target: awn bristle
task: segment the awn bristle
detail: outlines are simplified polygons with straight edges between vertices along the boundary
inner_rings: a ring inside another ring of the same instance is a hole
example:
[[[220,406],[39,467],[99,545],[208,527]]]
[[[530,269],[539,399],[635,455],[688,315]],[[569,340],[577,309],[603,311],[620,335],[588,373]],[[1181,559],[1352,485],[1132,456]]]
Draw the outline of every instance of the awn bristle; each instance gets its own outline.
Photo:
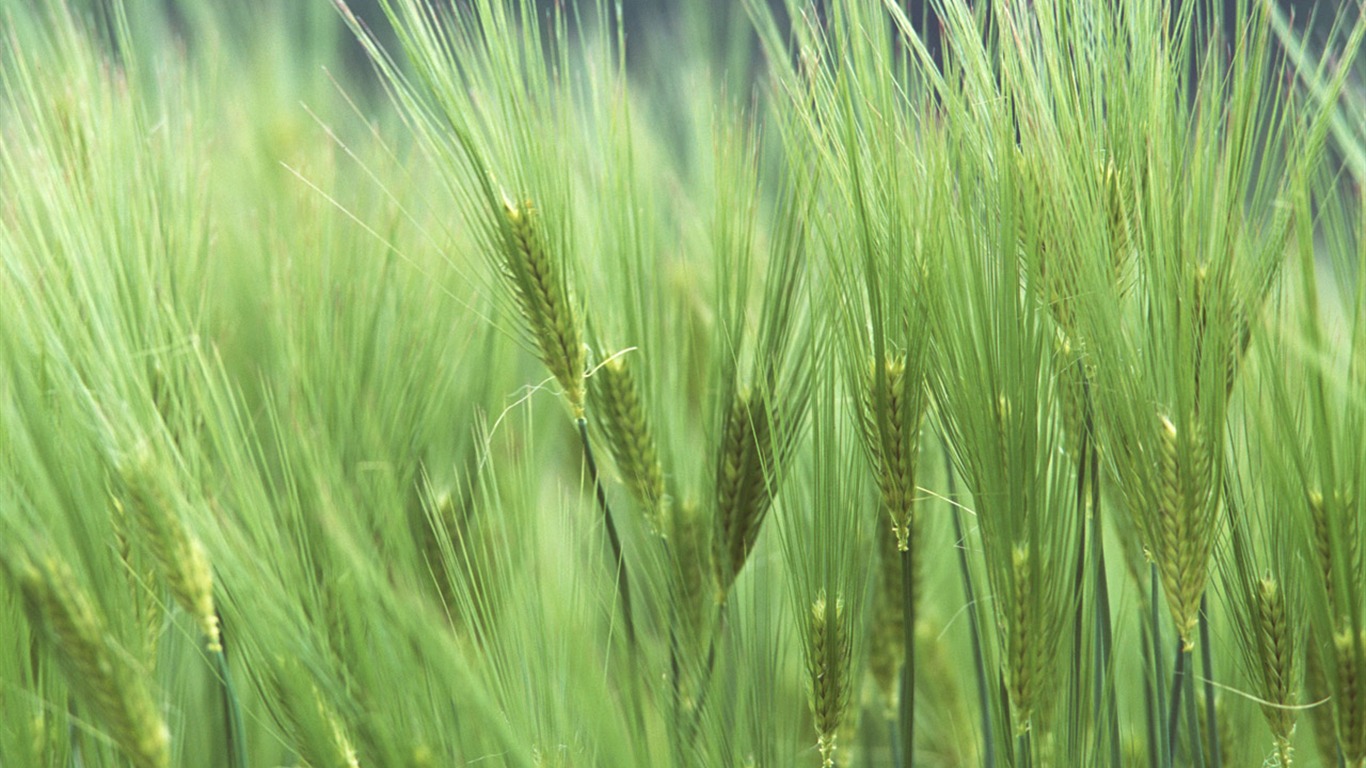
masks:
[[[818,737],[817,743],[824,768],[831,768],[834,764],[837,736],[847,711],[850,697],[851,649],[844,613],[843,600],[838,598],[830,602],[823,591],[813,602],[810,617],[807,654],[807,668],[812,686],[811,708]]]
[[[129,656],[121,651],[106,630],[90,599],[65,565],[52,557],[38,564],[23,562],[17,568],[17,578],[26,613],[34,627],[45,627],[55,654],[66,670],[68,684],[82,696],[81,700],[107,729],[109,735],[137,768],[168,768],[170,764],[170,733],[144,683],[145,675],[129,666]]]
[[[721,437],[721,448],[717,473],[717,507],[716,530],[712,543],[714,568],[719,598],[723,600],[752,550],[771,502],[766,474],[772,467],[773,451],[769,405],[762,392],[740,392],[735,395],[728,409]]]
[[[553,259],[535,209],[529,200],[519,204],[504,201],[505,230],[504,271],[514,288],[519,307],[528,323],[542,360],[561,386],[576,418],[583,418],[585,391],[584,378],[586,355],[576,311],[569,295],[564,266]]]
[[[667,500],[663,471],[654,436],[632,369],[623,357],[618,356],[606,361],[594,375],[590,389],[594,410],[607,436],[610,451],[620,471],[623,482],[633,498],[646,512],[647,520],[653,531],[660,534],[666,533]]]

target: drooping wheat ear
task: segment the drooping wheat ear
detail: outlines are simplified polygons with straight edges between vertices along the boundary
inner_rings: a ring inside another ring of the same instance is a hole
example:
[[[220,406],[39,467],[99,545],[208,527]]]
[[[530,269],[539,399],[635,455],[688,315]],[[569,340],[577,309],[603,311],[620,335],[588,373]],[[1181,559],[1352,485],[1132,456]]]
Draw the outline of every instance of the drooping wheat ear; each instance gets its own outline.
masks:
[[[843,599],[837,598],[830,602],[823,590],[813,602],[809,619],[810,623],[807,635],[807,668],[812,686],[811,707],[818,738],[817,744],[824,768],[833,767],[837,736],[849,704],[851,668],[851,649],[845,620]]]
[[[1209,456],[1198,421],[1193,420],[1184,441],[1175,424],[1164,415],[1160,417],[1160,467],[1155,538],[1156,548],[1155,556],[1167,601],[1185,650],[1194,648],[1200,600],[1205,588],[1213,540],[1215,518],[1211,496]]]
[[[140,450],[119,465],[118,470],[126,498],[125,506],[145,538],[148,550],[157,564],[176,602],[195,619],[205,639],[208,650],[215,653],[222,650],[219,621],[214,601],[212,572],[201,543],[186,530],[176,511],[171,494],[165,486],[150,451]]]
[[[543,227],[531,202],[514,203],[504,200],[505,215],[503,266],[505,275],[512,284],[520,310],[528,324],[542,360],[562,388],[576,418],[583,418],[584,413],[586,353],[576,309],[569,294],[565,265],[551,254]]]
[[[912,536],[915,490],[915,472],[918,458],[919,442],[927,401],[919,391],[920,383],[913,372],[907,373],[905,353],[887,355],[880,372],[876,361],[872,361],[862,389],[861,423],[864,440],[871,458],[885,509],[890,518],[898,549],[905,553],[912,545]],[[885,387],[885,395],[879,396],[880,387]]]
[[[170,764],[170,733],[144,683],[145,675],[130,667],[129,656],[121,651],[107,632],[91,601],[67,567],[55,558],[48,558],[39,563],[21,562],[15,570],[26,613],[34,627],[45,628],[52,650],[67,673],[68,682],[81,701],[108,730],[108,734],[137,768],[167,768]]]
[[[1334,633],[1334,645],[1337,669],[1334,703],[1337,718],[1338,742],[1342,755],[1348,765],[1356,767],[1366,763],[1366,630],[1355,632],[1345,629]]]
[[[904,595],[901,568],[901,557],[890,519],[884,516],[878,538],[880,560],[878,569],[876,591],[873,597],[872,624],[870,628],[868,666],[888,718],[895,717],[897,713],[900,673],[904,658],[904,634],[906,630],[903,603]]]
[[[1031,550],[1028,544],[1018,544],[1012,548],[1012,593],[1008,608],[1007,625],[1008,681],[1017,734],[1027,732],[1030,728],[1043,660],[1043,650],[1039,645],[1036,587],[1031,566]]]
[[[771,502],[766,472],[772,468],[773,450],[769,405],[763,391],[740,391],[733,397],[723,425],[717,473],[717,505],[716,530],[712,541],[714,570],[719,600],[723,600],[752,550]]]
[[[1297,672],[1295,641],[1288,620],[1284,594],[1275,578],[1267,576],[1258,581],[1255,594],[1257,647],[1262,669],[1262,698],[1269,703],[1262,706],[1263,713],[1271,729],[1283,765],[1287,765],[1290,740],[1295,724],[1294,708],[1298,687],[1296,677]]]
[[[589,390],[595,413],[607,438],[610,451],[620,471],[623,482],[633,498],[645,511],[648,523],[654,532],[662,535],[668,533],[664,517],[667,504],[663,470],[652,429],[643,404],[634,374],[625,357],[617,356],[607,360],[593,376]]]

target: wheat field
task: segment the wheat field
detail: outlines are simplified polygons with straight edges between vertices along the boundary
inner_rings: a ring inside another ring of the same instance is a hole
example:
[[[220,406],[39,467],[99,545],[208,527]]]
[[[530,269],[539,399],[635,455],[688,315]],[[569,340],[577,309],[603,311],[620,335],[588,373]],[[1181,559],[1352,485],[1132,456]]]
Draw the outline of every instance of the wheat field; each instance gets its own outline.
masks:
[[[1305,21],[1267,0],[1224,2],[932,1],[924,18],[894,0],[682,2],[657,15],[607,0],[413,0],[208,3],[195,0],[0,0],[0,768],[343,766],[1281,767],[1366,768],[1366,86],[1358,59],[1366,22],[1355,2]]]

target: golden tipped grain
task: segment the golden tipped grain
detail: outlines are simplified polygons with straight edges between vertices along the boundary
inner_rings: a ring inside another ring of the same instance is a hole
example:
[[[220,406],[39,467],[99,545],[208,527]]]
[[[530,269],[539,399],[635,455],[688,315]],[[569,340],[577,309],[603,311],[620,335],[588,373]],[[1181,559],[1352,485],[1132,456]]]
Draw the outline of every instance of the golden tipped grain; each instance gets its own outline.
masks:
[[[807,668],[812,686],[811,707],[818,738],[817,744],[821,754],[824,768],[833,767],[837,736],[849,705],[851,666],[851,649],[842,599],[828,600],[823,591],[813,602],[809,619],[809,631],[807,635]]]
[[[1357,766],[1366,761],[1366,630],[1355,632],[1344,630],[1334,634],[1334,646],[1337,671],[1334,699],[1338,733],[1338,745],[1348,765]]]
[[[211,567],[200,542],[188,532],[178,517],[170,494],[164,485],[149,452],[141,451],[118,468],[126,495],[126,507],[142,533],[151,554],[177,603],[195,619],[210,651],[217,652],[222,649],[219,622],[213,596],[213,583]]]
[[[890,517],[898,549],[907,552],[911,545],[916,484],[915,477],[920,437],[926,406],[926,399],[920,391],[920,383],[913,373],[907,373],[905,354],[888,354],[879,372],[877,362],[871,362],[862,390],[860,417],[864,439],[870,455],[885,510]]]
[[[144,675],[130,666],[129,655],[121,651],[107,631],[93,604],[67,567],[55,559],[46,559],[39,564],[21,563],[17,570],[17,579],[29,620],[36,627],[45,628],[51,649],[66,672],[67,681],[82,703],[107,730],[109,736],[137,768],[167,768],[170,764],[170,742],[169,731],[144,683]]]
[[[1269,576],[1258,580],[1255,596],[1258,651],[1262,669],[1262,699],[1271,703],[1262,705],[1262,711],[1279,745],[1288,742],[1295,723],[1293,706],[1296,700],[1295,657],[1294,640],[1287,616],[1285,597],[1276,580]]]
[[[769,404],[761,392],[739,392],[732,400],[723,425],[717,473],[717,505],[716,530],[712,543],[714,568],[719,600],[723,600],[749,556],[771,502],[766,473],[771,470],[773,454]]]
[[[607,360],[594,375],[590,391],[595,413],[607,437],[608,446],[621,474],[623,482],[633,498],[646,512],[647,522],[655,532],[663,534],[667,531],[663,517],[667,503],[663,471],[652,429],[643,404],[633,371],[624,357],[619,356]]]
[[[1178,632],[1186,649],[1193,649],[1200,600],[1205,586],[1214,534],[1214,520],[1208,453],[1203,435],[1198,428],[1191,430],[1184,441],[1175,424],[1165,416],[1160,417],[1160,461],[1154,553],[1165,594]]]
[[[1041,674],[1042,650],[1039,646],[1039,640],[1034,591],[1036,587],[1032,573],[1030,550],[1027,545],[1016,545],[1012,551],[1012,593],[1006,619],[1007,625],[1008,681],[1017,733],[1028,732],[1034,712],[1036,691]]]
[[[519,203],[504,201],[504,215],[506,224],[503,268],[515,291],[517,301],[537,345],[541,359],[561,386],[576,418],[583,418],[585,391],[584,378],[586,354],[577,313],[569,295],[564,264],[556,261],[552,255],[535,209],[529,200]]]

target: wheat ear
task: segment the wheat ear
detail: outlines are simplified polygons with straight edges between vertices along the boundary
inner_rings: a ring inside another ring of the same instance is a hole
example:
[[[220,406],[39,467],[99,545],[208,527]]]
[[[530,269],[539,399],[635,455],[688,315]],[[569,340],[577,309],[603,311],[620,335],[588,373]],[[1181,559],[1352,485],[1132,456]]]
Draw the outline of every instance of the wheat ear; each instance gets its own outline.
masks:
[[[52,557],[38,563],[22,562],[17,569],[17,578],[27,616],[34,627],[45,627],[53,651],[67,673],[68,682],[107,730],[110,737],[137,768],[170,768],[170,740],[169,731],[144,683],[144,675],[130,666],[129,655],[122,651],[109,634],[90,599],[66,566]]]
[[[584,417],[586,352],[582,339],[582,329],[569,293],[564,264],[552,257],[544,229],[530,200],[519,203],[504,201],[504,241],[502,267],[513,287],[519,307],[529,326],[541,359],[561,386],[576,418]]]

